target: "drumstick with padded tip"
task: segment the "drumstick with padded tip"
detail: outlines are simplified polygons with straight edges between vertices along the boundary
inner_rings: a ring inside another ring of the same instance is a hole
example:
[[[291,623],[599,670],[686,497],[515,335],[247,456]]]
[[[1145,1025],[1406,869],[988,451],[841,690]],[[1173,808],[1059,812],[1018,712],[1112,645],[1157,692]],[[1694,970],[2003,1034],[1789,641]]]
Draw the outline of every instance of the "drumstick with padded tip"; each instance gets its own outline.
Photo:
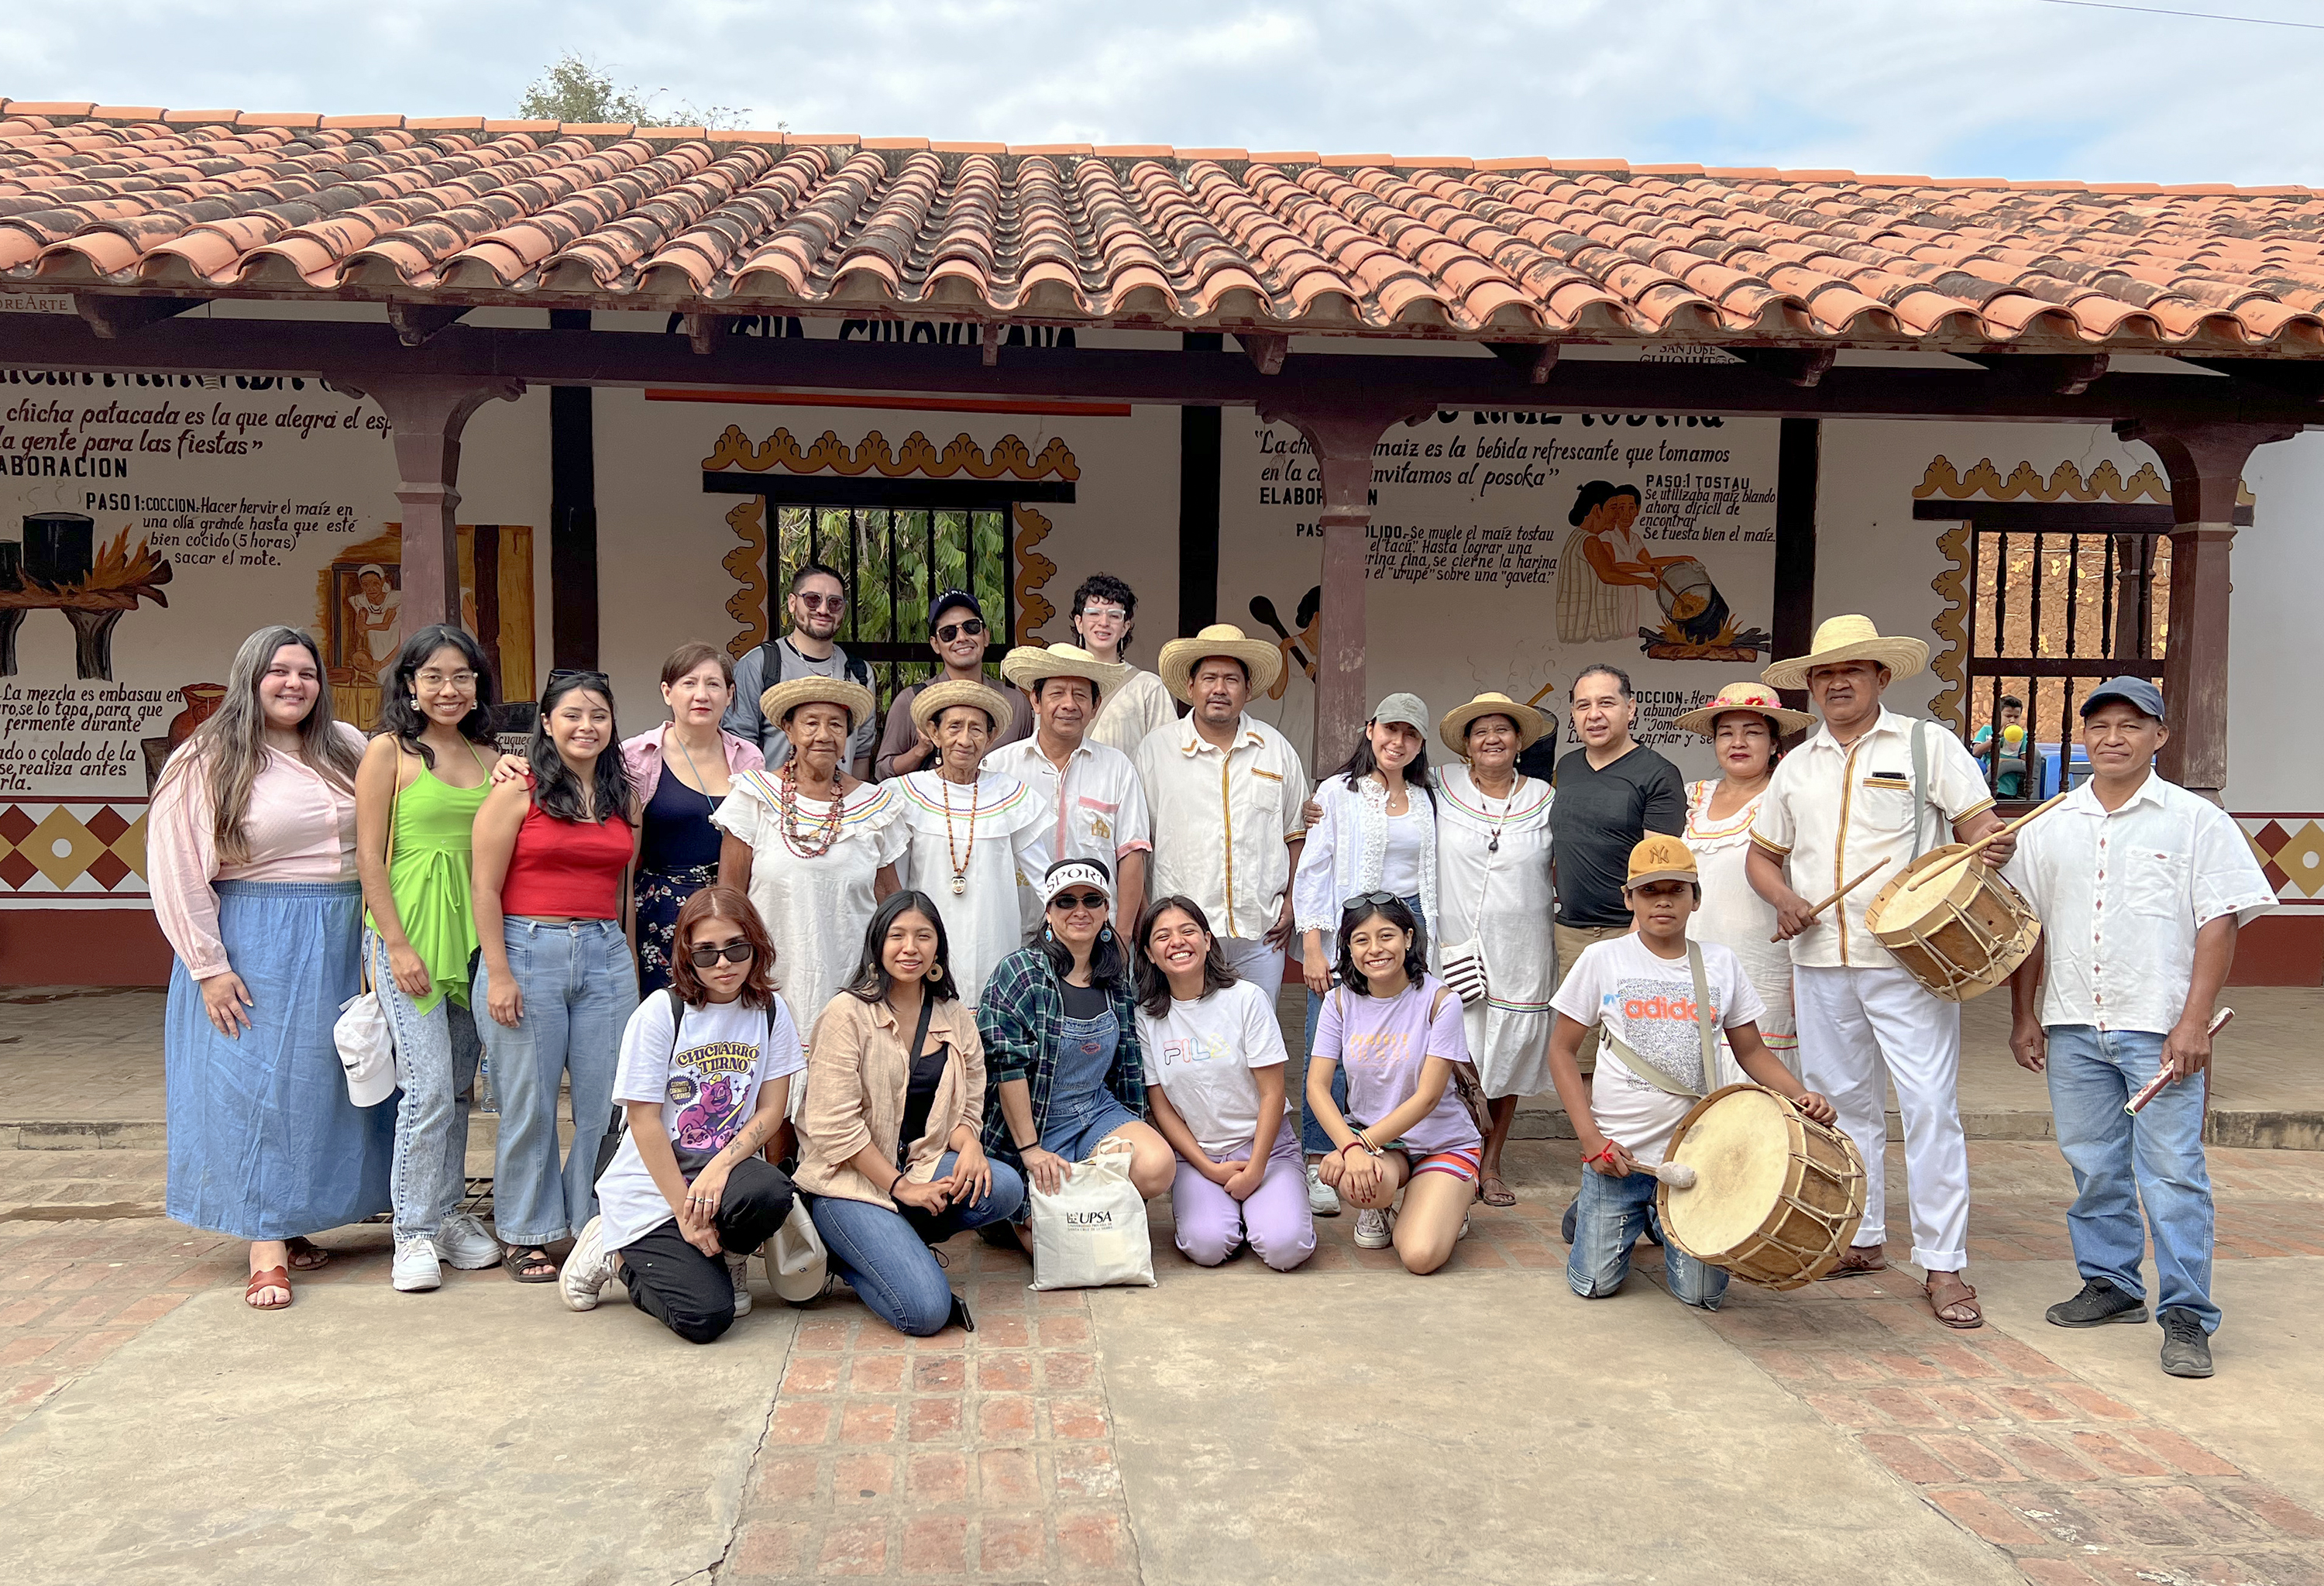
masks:
[[[1650,1174],[1662,1183],[1674,1189],[1690,1189],[1695,1186],[1698,1175],[1693,1167],[1683,1163],[1665,1162],[1650,1167],[1644,1164],[1633,1163],[1633,1172]]]
[[[1858,874],[1832,894],[1812,907],[1808,912],[1808,918],[1812,921],[1886,866],[1889,862],[1887,858],[1883,858]],[[1769,937],[1770,941],[1783,941],[1783,937],[1779,935]]]
[[[2125,1112],[2135,1116],[2179,1076],[2165,1067],[2126,1102]],[[2236,1016],[2233,1008],[2222,1008],[2214,1017],[2207,1029],[2207,1037],[2214,1037]]]
[[[1931,867],[1916,881],[1915,887],[1923,886],[1935,878],[1949,871],[1995,842],[2010,835],[2069,797],[2070,789],[2053,796],[2015,820],[2007,823]]]

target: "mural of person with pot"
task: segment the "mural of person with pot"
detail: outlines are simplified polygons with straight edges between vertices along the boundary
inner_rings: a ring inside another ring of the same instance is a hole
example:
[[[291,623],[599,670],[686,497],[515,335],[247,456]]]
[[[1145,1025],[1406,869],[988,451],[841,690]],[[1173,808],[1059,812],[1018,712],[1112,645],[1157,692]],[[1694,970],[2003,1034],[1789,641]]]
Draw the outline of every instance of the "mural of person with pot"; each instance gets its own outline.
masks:
[[[1594,479],[1582,486],[1568,518],[1574,530],[1563,543],[1558,563],[1558,636],[1561,643],[1576,644],[1631,638],[1640,627],[1640,589],[1655,589],[1665,567],[1686,558],[1655,557],[1634,529],[1644,501],[1637,486]]]

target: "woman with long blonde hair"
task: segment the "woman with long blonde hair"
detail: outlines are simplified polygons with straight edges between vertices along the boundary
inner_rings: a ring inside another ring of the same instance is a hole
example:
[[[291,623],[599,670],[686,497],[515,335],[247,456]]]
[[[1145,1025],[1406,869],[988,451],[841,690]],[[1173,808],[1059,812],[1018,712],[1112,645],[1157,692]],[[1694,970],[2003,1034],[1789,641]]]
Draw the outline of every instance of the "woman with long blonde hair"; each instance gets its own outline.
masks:
[[[395,1109],[351,1103],[332,1030],[342,1003],[358,992],[362,900],[356,864],[355,780],[364,745],[359,733],[334,720],[319,650],[309,635],[284,626],[254,632],[236,652],[221,706],[170,760],[149,811],[150,881],[158,920],[175,952],[164,1032],[169,1153],[166,1212],[174,1221],[251,1240],[246,1302],[256,1310],[290,1305],[290,1269],[313,1269],[328,1258],[305,1236],[361,1221],[386,1208]]]

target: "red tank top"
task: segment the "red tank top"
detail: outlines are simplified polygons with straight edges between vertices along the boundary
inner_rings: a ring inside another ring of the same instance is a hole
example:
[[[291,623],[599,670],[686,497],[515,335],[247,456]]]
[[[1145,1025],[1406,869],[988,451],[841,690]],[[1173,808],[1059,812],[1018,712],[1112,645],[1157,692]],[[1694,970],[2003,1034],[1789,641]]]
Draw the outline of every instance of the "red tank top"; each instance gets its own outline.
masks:
[[[615,815],[601,824],[560,820],[545,814],[537,804],[529,807],[520,829],[501,893],[504,916],[616,918],[621,915],[618,882],[633,853],[632,829],[625,818]]]

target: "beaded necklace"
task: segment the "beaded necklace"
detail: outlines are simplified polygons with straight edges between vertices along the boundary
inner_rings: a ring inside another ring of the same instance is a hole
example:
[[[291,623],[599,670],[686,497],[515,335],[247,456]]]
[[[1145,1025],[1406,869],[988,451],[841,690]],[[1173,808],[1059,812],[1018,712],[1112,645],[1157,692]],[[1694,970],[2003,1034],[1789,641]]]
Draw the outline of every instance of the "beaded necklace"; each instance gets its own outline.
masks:
[[[952,868],[951,892],[955,896],[965,894],[967,869],[973,859],[976,838],[979,790],[973,782],[970,788],[971,805],[968,813],[968,840],[965,853],[960,852],[956,845],[950,795],[951,781],[939,771],[937,778],[941,788],[945,818],[948,859]]]
[[[798,818],[797,781],[794,765],[787,761],[779,773],[781,828],[786,847],[797,856],[812,860],[828,853],[841,831],[844,801],[835,777],[826,811],[802,832]]]

